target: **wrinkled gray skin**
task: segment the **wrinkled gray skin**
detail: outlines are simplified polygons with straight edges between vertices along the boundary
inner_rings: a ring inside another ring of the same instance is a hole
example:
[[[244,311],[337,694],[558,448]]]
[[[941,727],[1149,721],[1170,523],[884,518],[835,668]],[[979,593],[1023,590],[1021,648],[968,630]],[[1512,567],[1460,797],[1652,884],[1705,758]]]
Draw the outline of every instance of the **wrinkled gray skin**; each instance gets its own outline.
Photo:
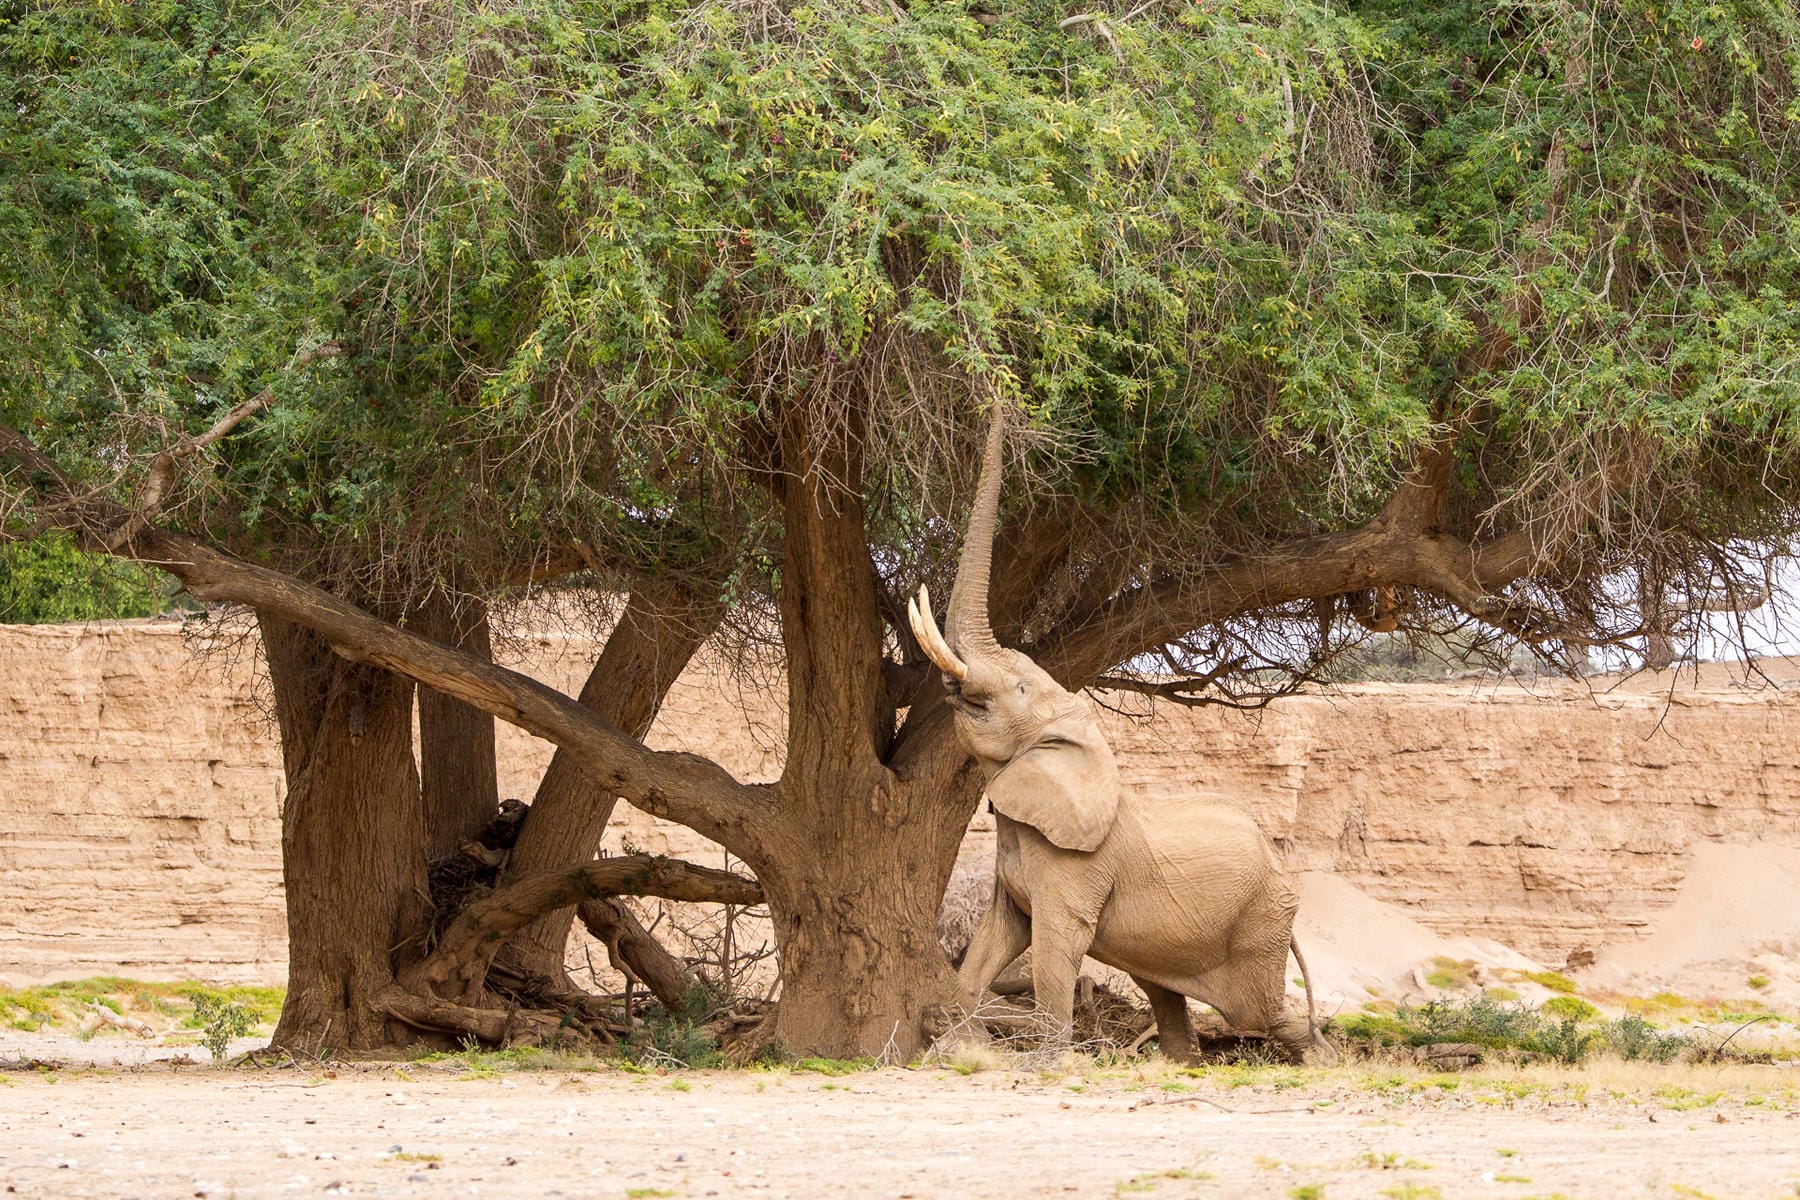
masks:
[[[1200,801],[1144,800],[1121,783],[1113,756],[1087,701],[1063,688],[1029,658],[995,643],[987,616],[987,585],[1001,470],[1003,419],[997,417],[989,436],[981,481],[946,624],[940,634],[924,590],[913,608],[913,631],[944,677],[960,740],[983,769],[998,828],[994,901],[975,932],[958,975],[965,1004],[972,1008],[1003,969],[1030,946],[1036,1002],[1065,1038],[1072,1028],[1075,984],[1084,954],[1129,974],[1148,995],[1166,1055],[1192,1060],[1194,1047],[1184,996],[1212,1005],[1238,1032],[1272,1037],[1294,1060],[1335,1061],[1335,1053],[1315,1029],[1309,978],[1307,1015],[1288,1011],[1284,976],[1298,898],[1266,839],[1250,816],[1230,806]]]

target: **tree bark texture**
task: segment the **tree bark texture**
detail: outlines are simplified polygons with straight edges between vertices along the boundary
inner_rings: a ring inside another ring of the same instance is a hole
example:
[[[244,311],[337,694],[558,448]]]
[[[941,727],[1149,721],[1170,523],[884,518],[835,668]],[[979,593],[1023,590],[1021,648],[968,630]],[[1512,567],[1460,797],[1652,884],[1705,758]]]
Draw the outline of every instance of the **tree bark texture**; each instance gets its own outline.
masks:
[[[418,697],[419,753],[428,859],[434,861],[452,853],[493,819],[499,805],[494,716],[430,688],[419,688]],[[414,624],[423,633],[487,662],[493,659],[486,606],[472,599],[455,606],[439,592],[427,605]]]
[[[825,778],[814,781],[823,792],[791,784],[784,794],[789,820],[774,864],[759,873],[772,918],[781,967],[782,990],[773,1025],[764,1039],[795,1053],[908,1060],[925,1047],[925,1015],[933,1008],[955,1002],[955,977],[936,939],[938,911],[974,801],[936,780],[908,786],[883,770],[843,791],[846,780]]]
[[[346,662],[317,634],[267,614],[258,617],[274,690],[288,791],[283,808],[283,868],[289,931],[289,988],[271,1046],[309,1055],[362,1054],[393,1048],[409,1039],[401,1027],[390,1025],[376,999],[393,981],[396,962],[421,955],[428,919],[421,791],[413,757],[413,686],[387,671]]]

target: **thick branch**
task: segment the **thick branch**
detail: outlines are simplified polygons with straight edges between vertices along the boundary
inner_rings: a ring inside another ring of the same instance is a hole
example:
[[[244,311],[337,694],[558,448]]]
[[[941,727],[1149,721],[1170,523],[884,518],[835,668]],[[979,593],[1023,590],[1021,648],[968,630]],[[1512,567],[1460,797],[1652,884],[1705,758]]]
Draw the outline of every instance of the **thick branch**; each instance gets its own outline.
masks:
[[[693,975],[650,934],[621,901],[610,897],[581,901],[576,912],[589,933],[605,946],[613,968],[642,983],[670,1014],[681,1012],[696,981]]]
[[[512,932],[545,914],[589,900],[619,895],[654,895],[680,900],[749,905],[762,902],[761,888],[755,881],[727,872],[658,857],[637,855],[597,860],[569,870],[540,873],[503,888],[474,903],[456,918],[430,956],[404,976],[402,983],[416,992],[458,1002],[470,1002],[479,996],[494,954]]]
[[[245,562],[185,535],[149,527],[109,548],[95,531],[116,528],[132,514],[122,506],[99,498],[86,498],[63,513],[59,523],[82,534],[92,549],[103,549],[173,574],[196,598],[243,604],[318,632],[346,659],[376,665],[487,712],[570,751],[595,784],[648,812],[687,825],[751,861],[761,860],[757,816],[769,806],[770,788],[741,784],[713,761],[693,754],[651,751],[605,718],[538,681],[392,625],[316,587],[276,571]],[[66,497],[68,483],[52,462],[17,432],[0,425],[0,456],[11,457],[37,478],[59,483]]]
[[[1037,650],[1038,661],[1066,686],[1084,686],[1105,670],[1189,632],[1259,609],[1375,587],[1415,587],[1440,595],[1467,612],[1527,637],[1575,637],[1575,631],[1552,630],[1520,620],[1522,614],[1493,593],[1542,565],[1546,552],[1529,531],[1519,531],[1475,545],[1441,530],[1441,491],[1447,483],[1449,447],[1440,441],[1425,449],[1419,464],[1376,518],[1356,529],[1294,541],[1220,566],[1194,578],[1156,580],[1105,602],[1078,625]]]

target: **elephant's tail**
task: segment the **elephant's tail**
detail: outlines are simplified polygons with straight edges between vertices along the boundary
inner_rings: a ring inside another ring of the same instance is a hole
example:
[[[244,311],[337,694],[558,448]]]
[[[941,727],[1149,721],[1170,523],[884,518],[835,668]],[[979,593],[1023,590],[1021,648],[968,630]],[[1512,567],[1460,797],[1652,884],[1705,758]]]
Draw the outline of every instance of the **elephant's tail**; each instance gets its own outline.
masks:
[[[1290,937],[1290,949],[1300,969],[1306,995],[1310,1039],[1317,1041],[1319,1037],[1314,989],[1308,968],[1297,939]]]

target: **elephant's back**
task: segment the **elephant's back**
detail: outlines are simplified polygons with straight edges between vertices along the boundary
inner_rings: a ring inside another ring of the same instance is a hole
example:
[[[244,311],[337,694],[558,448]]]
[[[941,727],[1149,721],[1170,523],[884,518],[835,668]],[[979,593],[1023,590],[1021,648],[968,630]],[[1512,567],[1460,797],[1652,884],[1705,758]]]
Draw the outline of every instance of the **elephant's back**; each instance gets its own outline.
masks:
[[[1226,795],[1195,794],[1147,797],[1129,794],[1121,803],[1121,825],[1133,829],[1145,852],[1155,862],[1173,864],[1209,863],[1220,857],[1273,864],[1269,842],[1247,806]]]

